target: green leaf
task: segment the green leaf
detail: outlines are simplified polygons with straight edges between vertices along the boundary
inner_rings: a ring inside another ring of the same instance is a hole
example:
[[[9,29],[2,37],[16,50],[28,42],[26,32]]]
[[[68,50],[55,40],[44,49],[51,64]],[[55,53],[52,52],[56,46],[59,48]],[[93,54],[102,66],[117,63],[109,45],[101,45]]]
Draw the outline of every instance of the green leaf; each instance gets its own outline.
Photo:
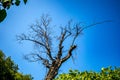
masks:
[[[120,80],[120,67],[117,67],[113,68],[110,66],[111,67],[103,68],[102,68],[101,72],[97,72],[89,71],[80,72],[77,70],[69,70],[69,73],[65,74],[66,73],[58,75],[58,77],[54,80]]]
[[[5,57],[5,55],[0,49],[0,80],[33,80],[33,77],[31,75],[27,74],[26,75],[22,73],[21,73],[17,70],[19,69],[17,64],[15,64],[13,60],[12,61],[11,57]],[[2,59],[2,57],[3,57],[3,58]]]
[[[24,4],[28,3],[27,2],[27,0],[24,0]]]
[[[20,2],[20,0],[16,0],[15,5],[18,6],[19,6]]]
[[[6,18],[7,14],[5,9],[1,9],[3,10],[0,10],[0,22],[1,22]]]

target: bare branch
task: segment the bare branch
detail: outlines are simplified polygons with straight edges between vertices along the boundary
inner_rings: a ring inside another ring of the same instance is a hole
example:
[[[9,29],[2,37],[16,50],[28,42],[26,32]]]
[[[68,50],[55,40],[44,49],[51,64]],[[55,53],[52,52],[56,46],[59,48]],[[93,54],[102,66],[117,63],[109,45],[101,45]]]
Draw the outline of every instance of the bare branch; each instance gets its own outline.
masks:
[[[89,28],[98,24],[102,24],[107,22],[111,22],[111,20],[104,20],[106,21],[97,22],[92,24],[85,27],[83,27],[81,31],[85,30],[85,29]]]
[[[71,57],[72,53],[72,51],[78,46],[75,45],[73,46],[71,46],[69,50],[67,55],[63,58],[62,59],[62,63],[69,59]]]
[[[44,65],[48,68],[50,68],[51,64],[50,64],[48,59],[43,58],[39,55],[38,54],[36,55],[40,58],[39,59],[43,61],[43,65]]]
[[[30,38],[24,34],[19,35],[21,36],[17,36],[17,40],[22,41],[27,40],[38,44],[44,47],[46,47],[44,44],[44,43],[38,41]]]
[[[50,64],[49,60],[44,58],[38,54],[30,53],[32,54],[25,55],[24,58],[25,59],[31,62],[42,61],[43,65],[47,67],[48,68],[50,68],[51,64]]]
[[[61,36],[59,44],[59,49],[57,57],[58,58],[60,59],[62,55],[62,51],[63,47],[62,45],[64,40],[65,40],[66,31],[65,30],[62,34],[61,32]]]
[[[68,27],[62,28],[61,26],[61,33],[60,37],[59,41],[60,39],[59,44],[59,49],[57,57],[58,58],[60,59],[62,55],[62,50],[64,46],[63,47],[63,42],[69,37],[70,37],[72,33],[71,30],[70,25],[70,21],[68,24]]]
[[[47,50],[47,53],[51,60],[53,60],[53,57],[52,59],[50,48],[48,44],[47,43],[45,44],[42,42],[38,41],[34,39],[29,38],[29,37],[24,34],[20,35],[22,36],[17,36],[20,38],[17,40],[23,40],[21,41],[26,40],[36,43],[37,44],[38,44],[43,47]]]
[[[48,30],[48,26],[50,25],[51,19],[48,14],[46,15],[43,14],[41,17],[41,22],[43,26],[44,26],[46,31]]]
[[[82,29],[79,24],[76,24],[74,28],[74,33],[75,31],[74,37],[73,35],[72,45],[74,45],[74,43],[77,37],[82,33]]]
[[[80,27],[80,24],[76,24],[74,28],[74,31],[75,33],[73,37],[72,44],[73,46],[76,39],[84,30],[89,28],[98,24],[106,23],[107,22],[111,22],[111,20],[105,20],[105,21],[93,23],[93,24],[83,27]]]
[[[17,39],[20,41],[27,40],[33,42],[37,44],[40,44],[38,45],[44,47],[47,54],[48,57],[49,55],[50,60],[54,61],[52,60],[54,60],[51,54],[51,47],[52,43],[50,34],[49,27],[51,20],[48,16],[49,15],[45,16],[42,16],[41,19],[41,23],[36,22],[36,24],[35,25],[31,25],[30,27],[31,31],[29,35],[23,34],[19,36],[17,36]]]

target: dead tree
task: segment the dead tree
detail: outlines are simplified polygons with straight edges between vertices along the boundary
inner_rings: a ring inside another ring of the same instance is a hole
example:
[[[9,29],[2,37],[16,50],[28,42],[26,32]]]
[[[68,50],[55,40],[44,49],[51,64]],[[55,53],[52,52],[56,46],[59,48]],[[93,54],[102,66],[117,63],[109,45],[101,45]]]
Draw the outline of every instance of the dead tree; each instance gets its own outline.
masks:
[[[75,23],[77,24],[72,24],[72,21],[69,21],[67,25],[64,27],[60,27],[60,31],[56,30],[59,35],[56,37],[54,37],[54,32],[51,32],[52,28],[55,28],[50,25],[51,21],[51,18],[49,16],[45,15],[43,15],[42,17],[41,15],[41,19],[40,22],[36,22],[36,24],[31,25],[30,28],[31,30],[29,34],[24,34],[24,33],[16,37],[20,41],[30,41],[34,43],[38,48],[37,47],[38,51],[39,52],[31,53],[25,56],[26,59],[30,61],[41,61],[44,66],[48,69],[48,71],[45,77],[45,80],[51,80],[55,78],[58,73],[59,69],[63,63],[67,61],[72,55],[74,50],[76,49],[77,45],[75,44],[75,40],[77,39],[84,29],[89,28],[87,27],[93,26],[97,24],[102,24],[100,23],[96,23],[89,26],[87,26],[83,28],[79,25],[81,24]],[[64,46],[64,44],[67,44],[63,42],[68,41],[70,42],[69,46]],[[65,52],[64,49],[65,47],[69,47],[68,48]],[[57,48],[57,49],[53,46],[58,45]],[[54,45],[52,44],[55,43]],[[58,51],[55,51],[56,50]]]

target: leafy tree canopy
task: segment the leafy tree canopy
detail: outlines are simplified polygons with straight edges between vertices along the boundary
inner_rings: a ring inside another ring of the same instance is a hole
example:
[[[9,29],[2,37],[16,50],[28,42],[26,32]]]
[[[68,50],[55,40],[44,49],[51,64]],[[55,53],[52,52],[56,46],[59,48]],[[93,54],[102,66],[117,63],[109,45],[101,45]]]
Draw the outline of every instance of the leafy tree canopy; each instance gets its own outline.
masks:
[[[0,22],[1,22],[6,18],[7,14],[6,9],[8,9],[13,5],[19,6],[21,1],[19,0],[0,0]],[[23,0],[26,5],[27,1],[28,0]]]
[[[11,59],[11,57],[6,57],[4,53],[1,51],[0,52],[0,80],[30,80],[34,79],[30,76],[32,75],[25,75],[17,71],[19,70],[18,65],[14,63]]]
[[[55,79],[53,80],[120,80],[120,67],[116,67],[112,68],[113,67],[108,67],[106,68],[102,68],[100,72],[95,72],[91,71],[87,72],[89,71],[80,72],[77,70],[69,70],[69,73],[65,73],[61,74]]]

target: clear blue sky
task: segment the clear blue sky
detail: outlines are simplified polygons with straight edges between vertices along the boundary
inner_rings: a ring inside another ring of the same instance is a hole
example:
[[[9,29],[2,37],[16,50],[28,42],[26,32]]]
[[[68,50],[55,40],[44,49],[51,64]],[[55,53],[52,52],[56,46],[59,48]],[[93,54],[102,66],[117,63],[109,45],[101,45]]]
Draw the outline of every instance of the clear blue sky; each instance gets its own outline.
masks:
[[[28,3],[24,6],[23,1],[19,7],[12,6],[7,12],[8,12],[7,18],[1,23],[0,24],[0,50],[2,50],[7,56],[11,56],[15,63],[19,64],[20,71],[26,74],[29,73],[34,77],[34,80],[42,80],[44,75],[45,75],[45,70],[43,66],[39,63],[30,63],[23,59],[23,54],[27,54],[33,50],[34,50],[33,45],[29,42],[24,42],[23,44],[19,44],[16,40],[16,35],[27,31],[30,25],[36,21],[37,18],[38,20],[43,13],[47,13],[51,15],[52,19],[52,24],[58,25],[67,23],[68,20],[71,19],[78,22],[82,22],[86,25],[88,25],[94,22],[98,22],[106,20],[112,20],[112,22],[97,25],[84,31],[80,38],[77,40],[78,48],[79,49],[75,50],[73,54],[74,54],[75,62],[73,62],[71,58],[61,67],[59,72],[61,73],[66,72],[70,69],[77,69],[81,71],[87,70],[91,70],[98,71],[101,67],[114,66],[120,66],[120,19],[120,0],[28,0]]]

